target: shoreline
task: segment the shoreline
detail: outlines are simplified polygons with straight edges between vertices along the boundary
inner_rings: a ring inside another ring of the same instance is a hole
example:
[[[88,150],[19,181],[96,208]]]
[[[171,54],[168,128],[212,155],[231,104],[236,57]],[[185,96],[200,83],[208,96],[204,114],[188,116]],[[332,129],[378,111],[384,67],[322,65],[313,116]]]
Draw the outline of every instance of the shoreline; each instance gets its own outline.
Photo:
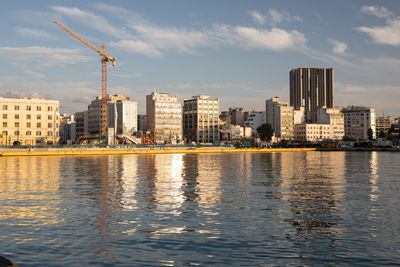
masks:
[[[0,157],[12,157],[47,156],[74,156],[107,155],[143,154],[187,154],[210,153],[265,153],[288,152],[328,151],[387,151],[400,152],[400,149],[380,148],[239,148],[223,147],[190,148],[192,147],[183,148],[157,147],[151,148],[47,148],[5,149],[0,149]]]

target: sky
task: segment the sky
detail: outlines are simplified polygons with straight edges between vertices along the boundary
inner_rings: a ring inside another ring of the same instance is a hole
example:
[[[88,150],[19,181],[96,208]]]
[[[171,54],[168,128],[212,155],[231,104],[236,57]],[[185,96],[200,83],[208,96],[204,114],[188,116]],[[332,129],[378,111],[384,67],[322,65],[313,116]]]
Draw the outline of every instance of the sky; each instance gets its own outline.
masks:
[[[145,96],[156,90],[176,96],[181,100],[203,93],[220,99],[220,111],[233,107],[265,109],[265,100],[278,95],[282,101],[288,101],[289,91],[289,71],[294,68],[303,67],[335,68],[335,106],[360,105],[375,108],[378,116],[386,115],[400,116],[400,1],[347,1],[322,1],[318,0],[294,1],[181,0],[169,1],[154,0],[138,1],[67,1],[47,0],[36,1],[24,0],[10,1],[3,1],[0,13],[0,51],[3,63],[0,67],[0,97],[41,97],[60,101],[61,112],[72,113],[85,110],[90,101],[101,94],[101,58],[96,52],[67,33],[52,21],[59,21],[97,47],[105,42],[109,56],[117,58],[117,67],[108,66],[108,93],[113,94],[122,94],[137,102],[139,114],[145,114]]]

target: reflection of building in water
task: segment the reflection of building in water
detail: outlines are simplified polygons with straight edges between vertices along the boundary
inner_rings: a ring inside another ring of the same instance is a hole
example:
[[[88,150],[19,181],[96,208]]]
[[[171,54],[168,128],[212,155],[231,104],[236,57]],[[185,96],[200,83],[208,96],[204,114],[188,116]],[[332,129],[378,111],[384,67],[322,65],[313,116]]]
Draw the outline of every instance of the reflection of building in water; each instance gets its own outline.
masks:
[[[182,189],[183,183],[182,170],[183,172],[183,154],[156,154],[155,167],[157,172],[156,187],[156,198],[158,203],[159,208],[169,210],[175,210],[181,206],[184,200]]]
[[[57,223],[61,220],[58,216],[57,207],[59,203],[58,197],[54,197],[59,189],[60,165],[60,157],[15,157],[11,158],[0,158],[0,166],[4,166],[0,170],[0,195],[7,194],[7,198],[16,200],[13,203],[5,202],[0,206],[0,220],[12,219],[27,220],[35,220],[42,224],[52,224]]]
[[[330,153],[322,152],[308,152],[304,153],[282,153],[280,173],[283,181],[281,185],[284,195],[283,199],[289,200],[292,217],[289,221],[301,232],[314,232],[334,234],[332,226],[336,225],[339,219],[335,212],[338,204],[337,201],[343,198],[344,188],[345,152]]]
[[[137,182],[138,162],[138,155],[126,155],[120,158],[121,164],[121,176],[123,192],[122,195],[122,202],[123,208],[131,210],[136,209],[135,203],[137,202],[136,199]]]
[[[202,154],[198,154],[198,178],[197,176],[198,188],[199,202],[203,204],[204,203],[208,205],[217,203],[219,201],[221,193],[220,187],[221,181],[221,169],[224,163],[223,160],[225,158],[218,154],[212,155]]]

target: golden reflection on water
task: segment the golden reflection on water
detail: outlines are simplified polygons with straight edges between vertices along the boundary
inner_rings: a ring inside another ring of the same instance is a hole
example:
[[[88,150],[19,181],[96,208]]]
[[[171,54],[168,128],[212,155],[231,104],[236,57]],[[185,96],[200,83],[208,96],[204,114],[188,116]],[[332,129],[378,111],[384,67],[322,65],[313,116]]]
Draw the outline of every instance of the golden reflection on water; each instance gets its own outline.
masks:
[[[60,200],[57,192],[59,188],[60,170],[60,162],[61,158],[57,157],[41,158],[43,157],[16,157],[14,158],[2,158],[0,162],[0,191],[3,199],[8,199],[13,201],[8,201],[0,205],[0,220],[10,220],[10,224],[36,224],[41,225],[59,223],[63,218],[59,218],[56,211]]]
[[[370,176],[371,192],[369,196],[371,201],[375,201],[379,198],[378,191],[378,177],[379,179],[378,172],[378,155],[376,151],[372,151],[374,152],[371,152],[371,157],[369,162],[371,174]]]

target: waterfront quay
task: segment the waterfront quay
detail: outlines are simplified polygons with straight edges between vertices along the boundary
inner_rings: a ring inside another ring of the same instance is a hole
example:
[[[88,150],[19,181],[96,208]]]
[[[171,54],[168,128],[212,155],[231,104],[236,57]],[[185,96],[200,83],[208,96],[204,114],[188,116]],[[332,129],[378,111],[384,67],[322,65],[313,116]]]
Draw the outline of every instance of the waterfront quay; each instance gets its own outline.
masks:
[[[113,155],[136,154],[173,154],[216,153],[263,153],[286,152],[296,152],[319,151],[395,151],[400,152],[400,149],[396,148],[246,148],[224,147],[189,147],[183,146],[179,147],[157,146],[151,147],[79,147],[51,148],[53,147],[45,148],[41,147],[35,148],[4,148],[0,149],[0,157],[31,156],[78,156],[101,155]]]

